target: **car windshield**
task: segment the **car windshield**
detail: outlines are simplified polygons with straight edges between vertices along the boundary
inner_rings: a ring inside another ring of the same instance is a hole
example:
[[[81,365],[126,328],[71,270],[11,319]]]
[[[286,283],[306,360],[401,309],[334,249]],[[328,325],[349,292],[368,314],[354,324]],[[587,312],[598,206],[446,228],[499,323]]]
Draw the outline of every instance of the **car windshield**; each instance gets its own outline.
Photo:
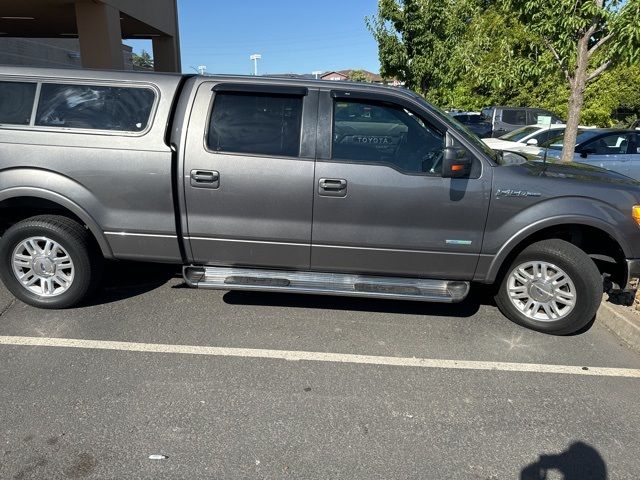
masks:
[[[515,130],[504,135],[498,138],[508,141],[518,142],[527,136],[539,130],[539,128],[537,127],[526,126],[528,127],[523,127]]]
[[[554,150],[562,150],[564,142],[564,130],[559,132],[559,133],[540,145],[540,147],[549,149]],[[598,130],[595,129],[591,130],[578,130],[577,135],[576,141],[576,145],[579,145],[584,142],[594,137],[600,133]]]
[[[461,115],[454,115],[454,119],[462,123],[473,124],[479,124],[485,122],[485,118],[482,115],[478,114],[465,114]]]

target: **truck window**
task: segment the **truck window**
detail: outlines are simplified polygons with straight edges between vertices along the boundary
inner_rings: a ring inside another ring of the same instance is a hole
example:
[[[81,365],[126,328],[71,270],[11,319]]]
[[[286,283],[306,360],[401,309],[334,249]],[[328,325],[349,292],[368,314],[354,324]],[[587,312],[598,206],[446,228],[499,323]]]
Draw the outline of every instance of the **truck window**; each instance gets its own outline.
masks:
[[[504,109],[502,112],[502,116],[501,118],[502,122],[507,123],[513,125],[527,125],[526,111],[523,109]]]
[[[79,129],[89,129],[128,132],[142,132],[148,125],[155,98],[154,92],[148,88],[120,87],[62,84],[46,84],[42,85],[36,117],[35,125],[40,126]]]
[[[435,169],[439,166],[444,144],[444,135],[429,127],[417,116],[399,106],[384,103],[338,100],[334,105],[333,140],[332,159],[337,160],[386,165],[408,174],[436,174]]]
[[[30,122],[36,89],[36,83],[18,82],[8,82],[2,81],[0,84],[0,124],[17,125],[28,125]]]
[[[207,143],[209,149],[218,152],[254,154],[261,155],[298,157],[300,149],[302,111],[303,101],[302,97],[286,95],[237,92],[218,92],[215,96],[208,132]]]

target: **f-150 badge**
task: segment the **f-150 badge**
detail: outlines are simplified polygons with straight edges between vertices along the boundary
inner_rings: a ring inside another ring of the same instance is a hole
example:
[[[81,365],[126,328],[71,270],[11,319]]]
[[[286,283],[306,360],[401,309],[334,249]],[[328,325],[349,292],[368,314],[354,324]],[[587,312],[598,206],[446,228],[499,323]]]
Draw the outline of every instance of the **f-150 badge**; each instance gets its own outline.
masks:
[[[495,196],[499,198],[504,197],[540,197],[542,194],[538,192],[532,192],[524,190],[506,189],[498,189]]]

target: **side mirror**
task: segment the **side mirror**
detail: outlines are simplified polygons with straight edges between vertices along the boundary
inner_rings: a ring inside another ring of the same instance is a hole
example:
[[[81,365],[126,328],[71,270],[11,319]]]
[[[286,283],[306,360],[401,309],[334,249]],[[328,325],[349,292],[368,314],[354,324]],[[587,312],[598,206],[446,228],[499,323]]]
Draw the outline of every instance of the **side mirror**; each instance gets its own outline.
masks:
[[[446,147],[443,152],[442,171],[442,178],[461,178],[468,177],[470,173],[472,164],[472,159],[466,149],[462,149],[451,147]]]
[[[596,149],[594,148],[586,148],[584,149],[583,149],[579,152],[581,157],[583,158],[587,158],[589,154],[594,154],[596,153]]]
[[[538,140],[536,138],[532,138],[528,140],[527,139],[526,145],[533,146],[537,146],[538,144]]]

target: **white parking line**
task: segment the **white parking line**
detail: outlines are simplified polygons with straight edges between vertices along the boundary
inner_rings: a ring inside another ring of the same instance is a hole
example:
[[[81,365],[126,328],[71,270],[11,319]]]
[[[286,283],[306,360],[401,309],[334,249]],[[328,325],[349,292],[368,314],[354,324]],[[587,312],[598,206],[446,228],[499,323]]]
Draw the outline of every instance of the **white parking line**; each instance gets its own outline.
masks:
[[[412,357],[397,357],[315,352],[202,346],[176,345],[76,339],[14,336],[0,336],[0,345],[55,347],[172,354],[202,355],[209,356],[277,359],[291,361],[304,361],[411,367],[443,369],[503,371],[615,377],[640,378],[640,369],[520,363],[420,358]]]

